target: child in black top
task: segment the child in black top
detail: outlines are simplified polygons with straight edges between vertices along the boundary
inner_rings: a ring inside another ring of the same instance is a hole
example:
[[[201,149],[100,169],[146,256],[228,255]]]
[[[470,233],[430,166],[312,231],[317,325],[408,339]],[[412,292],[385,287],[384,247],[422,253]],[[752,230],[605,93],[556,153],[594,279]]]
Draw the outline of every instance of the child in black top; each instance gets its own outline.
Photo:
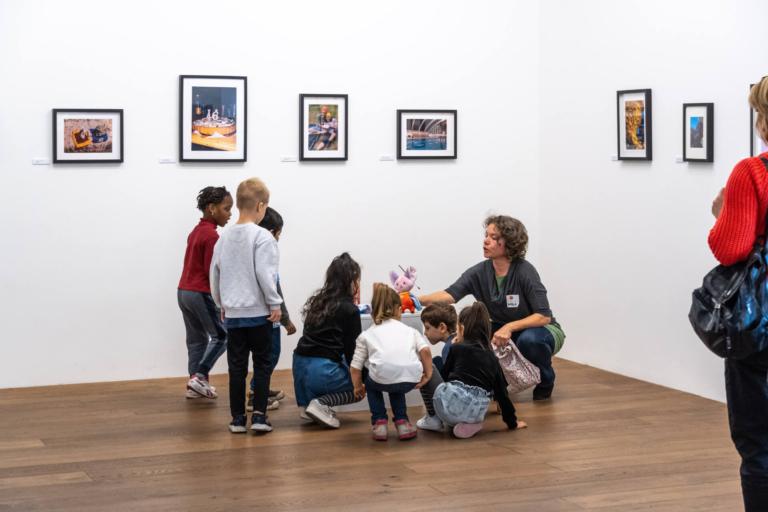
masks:
[[[294,351],[292,368],[296,400],[301,412],[302,419],[313,421],[332,428],[339,428],[340,424],[333,407],[356,402],[363,398],[355,396],[349,368],[355,348],[356,340],[361,331],[360,313],[358,307],[361,270],[359,264],[346,252],[333,259],[327,270],[324,286],[308,299],[303,309],[304,319],[303,333]]]
[[[506,383],[497,359],[490,347],[490,320],[487,309],[482,303],[476,302],[471,306],[463,309],[459,316],[459,322],[456,340],[452,346],[441,372],[433,372],[433,377],[422,391],[428,416],[436,416],[440,423],[451,427],[455,436],[459,438],[467,438],[473,436],[482,429],[485,414],[492,396],[497,400],[501,408],[503,419],[509,429],[525,428],[528,424],[517,419],[514,407],[509,399],[506,389]]]

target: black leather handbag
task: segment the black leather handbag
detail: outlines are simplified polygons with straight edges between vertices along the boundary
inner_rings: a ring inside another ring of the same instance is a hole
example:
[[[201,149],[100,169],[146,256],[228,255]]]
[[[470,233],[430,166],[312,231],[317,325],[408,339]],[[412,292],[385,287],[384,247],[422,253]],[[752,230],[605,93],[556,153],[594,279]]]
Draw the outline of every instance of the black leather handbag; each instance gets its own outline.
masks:
[[[746,260],[730,266],[719,265],[706,274],[701,287],[693,291],[691,308],[689,314],[689,319],[694,330],[706,347],[719,356],[725,358],[742,359],[768,348],[768,248],[766,242],[767,238],[765,233],[756,243]],[[762,158],[763,163],[768,171],[768,160]],[[768,231],[768,214],[766,220],[766,228]]]

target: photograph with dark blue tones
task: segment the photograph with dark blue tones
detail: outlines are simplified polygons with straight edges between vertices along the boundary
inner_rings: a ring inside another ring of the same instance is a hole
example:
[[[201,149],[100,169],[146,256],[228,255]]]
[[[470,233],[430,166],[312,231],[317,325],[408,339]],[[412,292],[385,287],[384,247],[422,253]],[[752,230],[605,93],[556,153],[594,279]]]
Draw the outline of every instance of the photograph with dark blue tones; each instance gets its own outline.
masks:
[[[407,139],[406,148],[409,150],[445,150],[447,147],[447,119],[409,119],[407,122]]]
[[[690,144],[692,148],[703,148],[703,117],[699,116],[695,116],[690,118]]]

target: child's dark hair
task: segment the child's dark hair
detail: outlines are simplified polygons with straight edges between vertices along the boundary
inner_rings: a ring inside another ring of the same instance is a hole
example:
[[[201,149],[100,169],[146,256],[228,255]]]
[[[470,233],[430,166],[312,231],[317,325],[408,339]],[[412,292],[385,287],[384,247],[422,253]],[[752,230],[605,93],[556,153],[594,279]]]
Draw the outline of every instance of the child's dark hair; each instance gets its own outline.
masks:
[[[209,186],[202,189],[197,196],[197,208],[204,213],[209,204],[217,204],[222,202],[227,197],[232,195],[228,192],[224,186],[218,187]]]
[[[423,323],[428,323],[434,327],[438,327],[441,322],[445,324],[450,334],[454,334],[456,332],[457,320],[457,314],[455,309],[452,305],[437,303],[428,306],[424,308],[421,314],[421,319]]]
[[[345,252],[333,259],[326,272],[325,282],[322,288],[316,291],[306,302],[302,310],[305,326],[320,326],[334,314],[342,300],[351,300],[354,294],[353,285],[360,279],[361,271],[359,264]]]
[[[259,226],[273,233],[279,233],[283,228],[284,224],[282,216],[274,209],[270,207],[267,207],[263,220],[259,224]]]
[[[476,302],[470,306],[463,308],[458,317],[458,322],[463,328],[463,343],[478,345],[487,350],[490,350],[491,320],[487,308],[482,302]]]

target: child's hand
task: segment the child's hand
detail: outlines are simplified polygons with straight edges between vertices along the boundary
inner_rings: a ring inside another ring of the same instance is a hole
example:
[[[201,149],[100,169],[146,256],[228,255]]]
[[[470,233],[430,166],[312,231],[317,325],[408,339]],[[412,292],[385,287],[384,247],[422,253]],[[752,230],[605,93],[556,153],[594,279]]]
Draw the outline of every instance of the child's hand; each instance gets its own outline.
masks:
[[[287,325],[285,326],[287,335],[292,335],[296,333],[297,329],[293,323],[292,321],[289,321]]]
[[[421,380],[416,384],[415,389],[419,389],[421,388],[428,383],[431,378],[431,371],[429,375],[425,373],[422,376]]]
[[[365,396],[366,395],[365,388],[364,384],[360,382],[356,382],[355,384],[354,382],[354,388],[353,392],[356,399],[358,400],[362,400]]]

